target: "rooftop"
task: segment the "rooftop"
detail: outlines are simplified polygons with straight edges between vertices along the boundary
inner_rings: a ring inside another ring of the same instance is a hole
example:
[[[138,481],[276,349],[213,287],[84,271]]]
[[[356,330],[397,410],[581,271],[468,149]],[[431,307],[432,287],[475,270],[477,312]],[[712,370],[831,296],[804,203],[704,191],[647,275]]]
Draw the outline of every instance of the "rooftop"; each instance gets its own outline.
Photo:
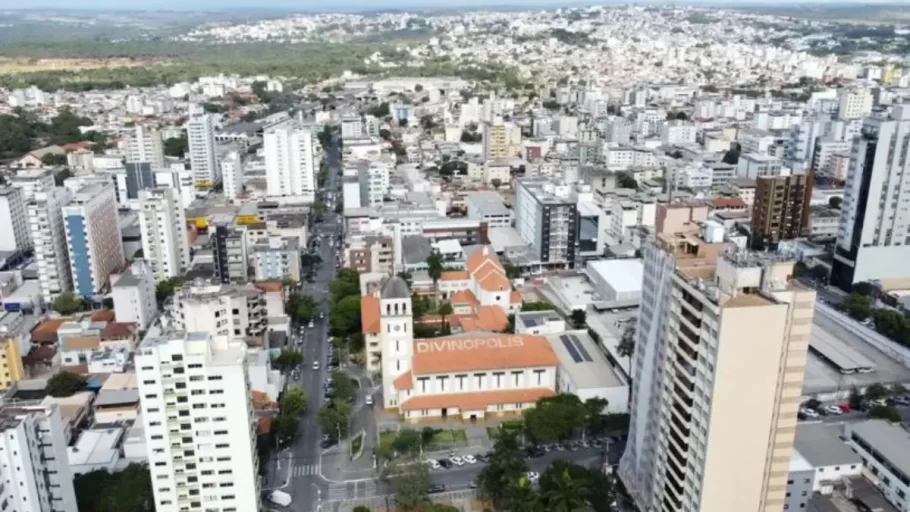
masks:
[[[498,192],[492,191],[474,191],[466,194],[467,200],[473,207],[477,208],[482,216],[509,216],[512,211],[505,207],[503,198]]]
[[[575,387],[582,390],[622,386],[626,384],[614,370],[604,355],[586,331],[574,331],[561,334],[548,336],[551,346],[559,358],[561,368],[565,370]]]
[[[849,425],[849,429],[877,452],[879,457],[887,460],[891,466],[906,475],[910,475],[910,433],[899,425],[892,424],[880,419],[873,419],[856,423]]]
[[[448,373],[458,371],[472,370],[547,367],[557,366],[559,360],[546,337],[535,335],[507,335],[496,333],[479,334],[473,333],[469,335],[457,335],[435,338],[414,340],[413,372],[417,375]]]
[[[814,467],[822,467],[843,465],[862,464],[862,458],[856,453],[840,438],[841,430],[840,426],[823,423],[802,423],[797,426],[794,442],[794,449]]]
[[[643,267],[642,260],[638,259],[615,259],[611,260],[603,260],[589,261],[586,266],[603,278],[610,286],[616,293],[633,292],[640,291],[642,287],[643,275]]]

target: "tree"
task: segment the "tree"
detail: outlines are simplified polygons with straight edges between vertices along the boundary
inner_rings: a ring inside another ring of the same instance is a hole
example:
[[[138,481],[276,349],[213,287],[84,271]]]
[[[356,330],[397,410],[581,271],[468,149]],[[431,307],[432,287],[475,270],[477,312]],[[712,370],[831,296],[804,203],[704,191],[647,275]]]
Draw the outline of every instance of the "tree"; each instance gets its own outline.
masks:
[[[556,308],[550,303],[546,301],[531,301],[529,302],[524,302],[522,305],[521,311],[525,312],[542,311],[550,311]]]
[[[163,145],[165,155],[173,157],[182,158],[188,151],[188,139],[185,132],[178,137],[172,137],[165,140]]]
[[[334,400],[329,404],[325,405],[320,408],[317,414],[317,421],[322,429],[328,433],[336,433],[340,436],[346,435],[348,423],[351,413],[351,407],[349,403],[338,400]]]
[[[893,406],[886,405],[886,406],[877,405],[871,408],[868,413],[868,418],[876,418],[883,419],[892,423],[901,423],[902,419],[900,412]]]
[[[76,505],[78,510],[89,510],[95,512],[147,512],[149,503],[153,502],[153,496],[151,484],[152,480],[148,466],[144,464],[132,463],[119,472],[111,473],[106,470],[97,470],[75,476],[73,482],[76,498]]]
[[[361,505],[357,505],[359,506],[354,507],[352,511],[353,512],[371,512],[371,508]]]
[[[163,305],[175,292],[177,288],[178,288],[184,284],[184,279],[180,277],[173,277],[160,282],[159,282],[156,288],[156,296],[159,306]]]
[[[724,155],[721,162],[731,165],[737,165],[740,155],[741,149],[739,143],[734,143],[734,146],[729,149]]]
[[[323,149],[327,149],[331,143],[334,137],[334,133],[331,126],[325,125],[321,131],[317,133],[317,138],[319,142]]]
[[[291,318],[300,323],[308,322],[316,315],[317,304],[315,300],[311,295],[295,294],[290,294],[286,307],[286,312]]]
[[[353,269],[344,268],[339,270],[335,278],[329,285],[330,298],[333,305],[337,303],[344,298],[350,296],[355,296],[360,297],[359,273]]]
[[[382,128],[384,129],[380,129],[379,134],[380,138],[387,141],[391,139],[391,133],[388,129]]]
[[[275,360],[273,364],[276,368],[283,372],[287,372],[303,363],[304,358],[301,351],[292,349],[284,349]]]
[[[502,180],[498,178],[495,178],[491,180],[491,184],[494,188],[498,189],[502,184]]]
[[[299,416],[306,411],[308,405],[305,390],[299,386],[291,386],[285,394],[280,405],[281,414],[285,414],[293,416]]]
[[[858,320],[865,320],[871,313],[871,306],[868,297],[856,292],[854,292],[849,295],[844,303],[845,311],[852,317]]]
[[[277,439],[279,444],[286,445],[292,443],[298,434],[300,422],[299,417],[289,414],[282,413],[272,420],[271,430],[273,434]]]
[[[837,196],[829,198],[828,204],[830,208],[836,209],[840,209],[841,206],[844,200],[840,197],[835,197]]]
[[[868,386],[865,393],[865,398],[869,400],[877,400],[885,398],[890,394],[888,389],[880,383],[875,383]]]
[[[420,124],[423,129],[427,131],[432,130],[436,125],[433,115],[425,115],[420,118]]]
[[[144,257],[144,253],[143,249],[140,248],[134,252],[133,257],[134,260],[142,259]]]
[[[445,334],[449,332],[449,327],[446,321],[447,317],[453,314],[453,308],[450,302],[444,301],[439,307],[437,312],[441,316],[442,324],[442,330]]]
[[[590,490],[586,486],[586,482],[579,478],[573,478],[567,467],[561,467],[554,464],[554,468],[549,469],[544,473],[548,475],[545,488],[543,480],[541,483],[542,495],[548,511],[557,512],[575,512],[586,507],[586,497]]]
[[[317,214],[325,212],[327,208],[325,204],[323,202],[319,201],[315,201],[312,205],[311,207],[312,211],[316,212]]]
[[[414,91],[417,92],[422,92],[424,88],[423,87],[421,84],[416,84],[414,88]]]
[[[428,467],[418,459],[414,458],[398,466],[399,472],[391,480],[391,484],[395,497],[395,502],[400,509],[407,510],[421,510],[431,504],[428,495],[430,480]]]
[[[208,102],[206,102],[201,105],[205,113],[223,113],[227,111],[227,108],[224,106],[219,104]]]
[[[863,281],[865,282],[859,282],[853,285],[852,292],[860,295],[864,297],[870,297],[874,291],[874,287],[871,283]]]
[[[61,315],[68,316],[83,310],[85,305],[83,299],[72,292],[66,292],[59,294],[53,303],[52,309]]]
[[[876,331],[905,346],[910,346],[910,320],[901,312],[886,308],[878,308],[873,310],[872,315]]]
[[[542,102],[542,107],[546,109],[553,110],[558,110],[560,107],[559,103],[555,100],[546,100]]]
[[[76,393],[84,390],[86,381],[85,378],[75,373],[65,371],[61,371],[50,378],[47,383],[46,388],[47,394],[54,397],[69,397]]]
[[[329,321],[332,333],[337,336],[347,336],[361,330],[361,322],[360,307],[361,297],[358,295],[349,295],[337,302],[331,310],[329,317]]]
[[[616,173],[616,181],[617,185],[621,188],[628,188],[637,189],[637,181],[627,172],[620,171]]]
[[[46,153],[48,154],[43,155],[41,159],[42,164],[46,166],[62,166],[67,165],[67,154]]]
[[[436,292],[437,300],[439,296],[438,282],[441,278],[441,275],[444,269],[444,259],[441,253],[434,251],[426,258],[427,271],[434,284],[434,288]]]
[[[849,397],[849,404],[851,409],[856,410],[860,409],[864,400],[864,396],[856,386],[852,386]]]
[[[512,430],[500,430],[495,440],[492,454],[489,464],[481,469],[477,479],[482,495],[493,504],[494,510],[510,510],[510,493],[513,488],[518,485],[528,470],[528,466],[521,452],[521,448],[518,439],[518,433]]]
[[[55,186],[62,187],[67,179],[73,176],[72,170],[65,168],[54,174]]]
[[[521,277],[521,271],[520,267],[519,267],[507,262],[505,262],[503,266],[507,276],[510,280],[512,279],[516,279]]]
[[[636,335],[636,324],[628,324],[624,330],[617,346],[617,352],[620,357],[628,357],[630,366],[631,368],[631,361],[634,354]]]
[[[535,408],[528,411],[525,415],[525,425],[528,436],[536,442],[556,442],[567,438],[576,427],[584,425],[586,411],[578,396],[570,394],[562,394],[557,396],[541,398],[537,403]]]
[[[412,429],[401,429],[398,433],[392,443],[392,446],[397,454],[408,455],[417,454],[421,451],[422,443],[422,438],[420,433]]]
[[[406,118],[402,119],[399,119],[398,123],[400,127],[405,127],[409,124],[409,120]]]
[[[356,382],[350,375],[342,371],[335,371],[332,375],[332,396],[334,400],[348,402],[356,396],[359,387]]]
[[[383,102],[378,105],[368,110],[367,113],[380,119],[386,117],[390,114],[389,102]]]
[[[588,398],[583,404],[585,415],[585,427],[590,435],[595,436],[605,433],[607,428],[607,416],[605,412],[609,404],[608,400],[601,398]]]
[[[584,328],[586,321],[586,310],[573,310],[571,314],[571,319],[576,328]]]
[[[581,466],[568,461],[556,460],[540,477],[540,487],[543,501],[547,511],[563,507],[559,503],[565,503],[569,488],[574,487],[574,492],[578,494],[585,504],[579,508],[583,509],[589,507],[597,512],[613,512],[614,491],[611,479],[603,472]],[[567,484],[565,480],[566,475],[572,484]]]

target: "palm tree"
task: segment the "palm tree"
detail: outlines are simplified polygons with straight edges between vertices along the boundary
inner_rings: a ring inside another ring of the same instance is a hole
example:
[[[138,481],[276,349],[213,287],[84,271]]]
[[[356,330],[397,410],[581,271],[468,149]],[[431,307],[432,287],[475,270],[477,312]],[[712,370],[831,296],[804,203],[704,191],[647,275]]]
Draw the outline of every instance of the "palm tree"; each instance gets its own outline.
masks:
[[[564,469],[557,479],[555,479],[549,489],[544,492],[544,498],[549,512],[576,512],[587,509],[586,497],[589,493],[589,489],[587,489],[583,482],[573,480],[569,473],[568,469]]]
[[[625,329],[617,346],[617,352],[620,357],[627,357],[629,362],[629,368],[630,382],[631,380],[631,375],[632,357],[634,353],[636,342],[636,328],[635,324],[630,324]],[[631,393],[627,396],[627,400],[631,401]],[[629,384],[629,389],[631,389],[631,381]]]
[[[447,324],[446,320],[447,316],[453,314],[453,309],[452,304],[446,301],[441,304],[438,309],[438,313],[442,318],[442,329],[443,333],[447,333]]]
[[[428,273],[433,281],[436,294],[436,301],[439,302],[439,298],[438,281],[440,280],[443,269],[444,260],[442,255],[439,253],[434,251],[427,257],[426,261],[428,268]]]
[[[508,492],[509,512],[542,512],[543,508],[540,498],[539,493],[532,488],[527,478],[522,477],[517,485],[512,486]]]

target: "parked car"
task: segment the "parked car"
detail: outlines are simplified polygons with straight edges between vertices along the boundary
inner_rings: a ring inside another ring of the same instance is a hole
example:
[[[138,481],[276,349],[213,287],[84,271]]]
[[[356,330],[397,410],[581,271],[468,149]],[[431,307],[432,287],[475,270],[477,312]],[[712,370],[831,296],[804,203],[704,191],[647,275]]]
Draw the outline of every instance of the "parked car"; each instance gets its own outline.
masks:
[[[818,418],[820,416],[819,413],[812,409],[806,408],[801,408],[799,411],[799,415],[805,418],[812,419]]]
[[[906,396],[898,396],[893,398],[895,405],[907,406],[910,405],[910,397]]]
[[[431,470],[440,469],[440,465],[437,461],[432,459],[427,459],[429,460],[424,461],[425,463]]]
[[[824,407],[824,411],[828,414],[833,415],[839,415],[843,413],[843,412],[839,406],[835,405],[829,405]]]
[[[308,328],[312,329],[313,327],[314,329],[314,324],[313,320],[310,320],[308,324]]]
[[[468,454],[470,455],[465,455],[463,458],[464,462],[468,464],[475,464],[478,462],[476,458],[472,455]]]
[[[447,459],[441,459],[437,460],[438,464],[443,468],[448,469],[452,467],[452,463]]]
[[[367,395],[364,397],[364,401],[365,405],[373,405],[373,399],[371,395]]]
[[[438,484],[434,484],[429,486],[427,490],[428,494],[436,494],[440,493],[445,492],[446,489],[444,485]]]
[[[465,463],[464,459],[458,456],[453,456],[449,458],[449,461],[453,464],[460,467],[464,465]]]
[[[531,471],[531,472],[526,473],[526,478],[531,482],[537,481],[540,477],[540,474],[536,472]]]

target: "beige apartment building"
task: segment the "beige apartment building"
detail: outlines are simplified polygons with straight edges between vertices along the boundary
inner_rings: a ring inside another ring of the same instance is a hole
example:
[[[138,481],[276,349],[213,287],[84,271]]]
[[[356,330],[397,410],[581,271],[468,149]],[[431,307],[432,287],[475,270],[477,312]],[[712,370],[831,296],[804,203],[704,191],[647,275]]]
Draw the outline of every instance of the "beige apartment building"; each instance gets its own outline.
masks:
[[[367,235],[360,237],[354,237],[346,242],[343,252],[343,266],[357,271],[361,273],[379,273],[390,274],[394,266],[394,245],[392,237]]]
[[[740,250],[724,241],[723,226],[703,219],[702,206],[676,205],[659,208],[657,225],[662,227],[646,249],[644,279],[634,359],[630,437],[618,471],[640,510],[651,512],[779,512],[783,510],[816,294],[792,280],[794,262],[775,254]]]
[[[507,125],[501,120],[497,120],[492,122],[485,122],[483,130],[483,151],[484,160],[488,161],[506,158],[509,156],[508,150],[509,146],[509,130]]]

